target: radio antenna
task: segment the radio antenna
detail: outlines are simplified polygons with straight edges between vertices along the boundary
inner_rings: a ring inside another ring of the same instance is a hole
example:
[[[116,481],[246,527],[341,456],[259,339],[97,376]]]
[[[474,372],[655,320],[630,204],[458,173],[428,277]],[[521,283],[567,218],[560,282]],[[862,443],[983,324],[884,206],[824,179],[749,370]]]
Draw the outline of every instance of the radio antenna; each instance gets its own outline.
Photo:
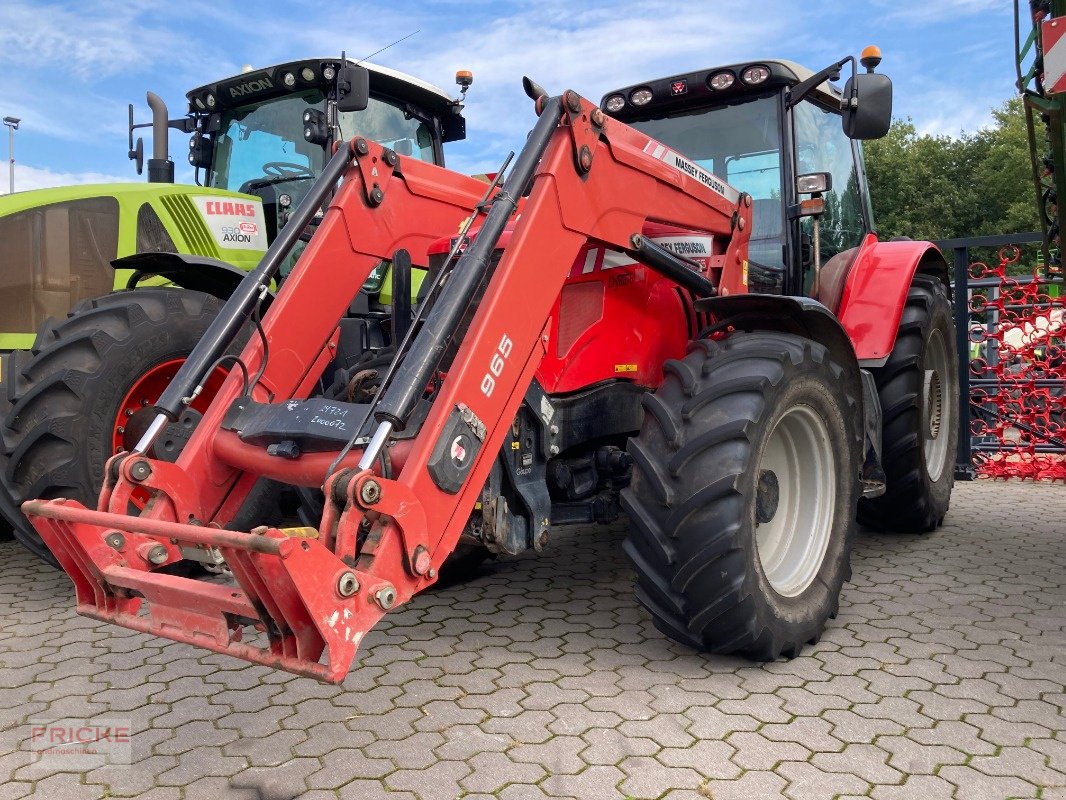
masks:
[[[381,48],[370,55],[364,57],[355,63],[356,66],[369,59],[381,53],[399,43],[415,35],[420,32],[420,28]]]

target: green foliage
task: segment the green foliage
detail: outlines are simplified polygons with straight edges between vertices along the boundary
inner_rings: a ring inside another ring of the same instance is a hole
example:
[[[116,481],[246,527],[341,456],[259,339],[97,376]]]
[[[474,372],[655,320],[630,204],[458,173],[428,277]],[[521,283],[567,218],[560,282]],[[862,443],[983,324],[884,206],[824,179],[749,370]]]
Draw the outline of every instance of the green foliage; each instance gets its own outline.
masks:
[[[906,236],[916,239],[941,239],[1035,231],[1039,229],[1022,100],[1014,97],[993,111],[995,125],[973,134],[964,133],[958,137],[919,135],[910,120],[895,120],[885,138],[865,144],[866,163],[878,232],[882,238]]]

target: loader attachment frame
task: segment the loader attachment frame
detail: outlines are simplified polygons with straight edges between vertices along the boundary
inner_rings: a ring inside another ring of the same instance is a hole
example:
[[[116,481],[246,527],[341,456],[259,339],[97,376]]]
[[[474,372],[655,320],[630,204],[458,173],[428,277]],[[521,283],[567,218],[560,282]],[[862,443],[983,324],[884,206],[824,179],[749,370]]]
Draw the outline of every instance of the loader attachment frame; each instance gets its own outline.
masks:
[[[489,200],[485,221],[474,243],[459,242],[448,275],[391,381],[370,409],[376,430],[352,425],[353,448],[326,471],[333,453],[308,453],[284,459],[243,441],[222,423],[243,388],[234,369],[174,465],[136,453],[111,458],[97,510],[61,500],[27,502],[24,511],[75,582],[79,613],[319,679],[340,682],[350,668],[361,639],[385,612],[431,584],[458,540],[546,349],[552,308],[579,253],[588,242],[641,255],[639,235],[648,221],[708,233],[717,244],[706,271],[720,273],[719,292],[743,292],[751,200],[569,90],[560,97],[536,99],[540,118],[507,179]],[[482,206],[484,183],[398,155],[364,140],[352,140],[344,157],[343,178],[316,233],[261,322],[270,355],[263,365],[263,343],[254,335],[241,355],[250,370],[263,369],[250,400],[278,405],[308,396],[330,358],[339,319],[373,267],[402,249],[422,265],[430,241],[453,232]],[[260,476],[323,487],[326,503],[318,529],[232,531],[225,529]],[[152,571],[198,546],[220,554],[233,572],[233,585],[224,586]],[[668,272],[698,266],[656,251],[644,266]],[[426,394],[427,376],[436,383],[431,405],[421,422],[412,421],[411,410]],[[465,332],[455,326],[484,280],[488,285]],[[174,414],[173,400],[201,378],[191,372],[159,408],[162,415]],[[489,257],[505,224],[514,226],[507,248],[493,269]],[[126,514],[133,491],[147,491],[152,498],[137,518]],[[188,361],[207,365],[215,340],[204,342]],[[442,376],[439,356],[453,339],[459,346]],[[242,310],[227,305],[222,316],[240,318]],[[244,642],[248,632],[263,640],[263,647]],[[513,213],[527,187],[531,187],[517,218]],[[403,441],[393,435],[411,425]]]

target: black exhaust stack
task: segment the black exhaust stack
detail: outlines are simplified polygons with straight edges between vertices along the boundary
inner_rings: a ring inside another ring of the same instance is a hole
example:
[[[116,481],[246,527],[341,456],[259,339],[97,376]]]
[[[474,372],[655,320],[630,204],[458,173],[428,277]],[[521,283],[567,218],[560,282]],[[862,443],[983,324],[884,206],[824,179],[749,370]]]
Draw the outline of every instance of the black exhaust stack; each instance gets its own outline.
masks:
[[[153,118],[152,124],[153,134],[153,157],[147,160],[149,182],[166,183],[175,183],[175,167],[168,154],[168,112],[165,102],[156,94],[149,91],[147,95],[147,102],[152,112]]]

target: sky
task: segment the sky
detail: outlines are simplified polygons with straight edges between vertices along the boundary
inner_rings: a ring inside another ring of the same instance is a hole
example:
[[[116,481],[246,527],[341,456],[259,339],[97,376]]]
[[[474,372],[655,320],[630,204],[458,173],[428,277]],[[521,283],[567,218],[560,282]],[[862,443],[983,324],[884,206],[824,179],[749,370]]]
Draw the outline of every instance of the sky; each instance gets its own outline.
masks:
[[[16,191],[85,182],[140,181],[126,154],[127,103],[134,102],[138,121],[150,120],[144,93],[152,89],[169,104],[172,119],[185,111],[185,91],[239,72],[243,64],[261,67],[306,57],[365,56],[414,31],[419,32],[371,59],[375,63],[404,71],[456,93],[455,70],[472,69],[476,78],[466,100],[467,141],[446,145],[447,166],[469,174],[495,170],[509,150],[518,150],[536,118],[520,80],[528,74],[554,95],[569,87],[596,101],[610,89],[660,77],[749,60],[784,58],[818,69],[876,43],[885,57],[879,70],[894,79],[894,117],[911,118],[919,132],[956,136],[992,123],[991,111],[1014,94],[1013,4],[1004,0],[871,0],[845,3],[785,0],[698,0],[687,2],[612,0],[438,0],[343,3],[203,0],[176,2],[112,0],[43,1],[1,0],[0,5],[0,115],[23,119],[15,135]],[[170,144],[179,182],[192,181],[184,161],[188,138],[173,131]],[[0,192],[7,192],[7,174],[1,175]]]

